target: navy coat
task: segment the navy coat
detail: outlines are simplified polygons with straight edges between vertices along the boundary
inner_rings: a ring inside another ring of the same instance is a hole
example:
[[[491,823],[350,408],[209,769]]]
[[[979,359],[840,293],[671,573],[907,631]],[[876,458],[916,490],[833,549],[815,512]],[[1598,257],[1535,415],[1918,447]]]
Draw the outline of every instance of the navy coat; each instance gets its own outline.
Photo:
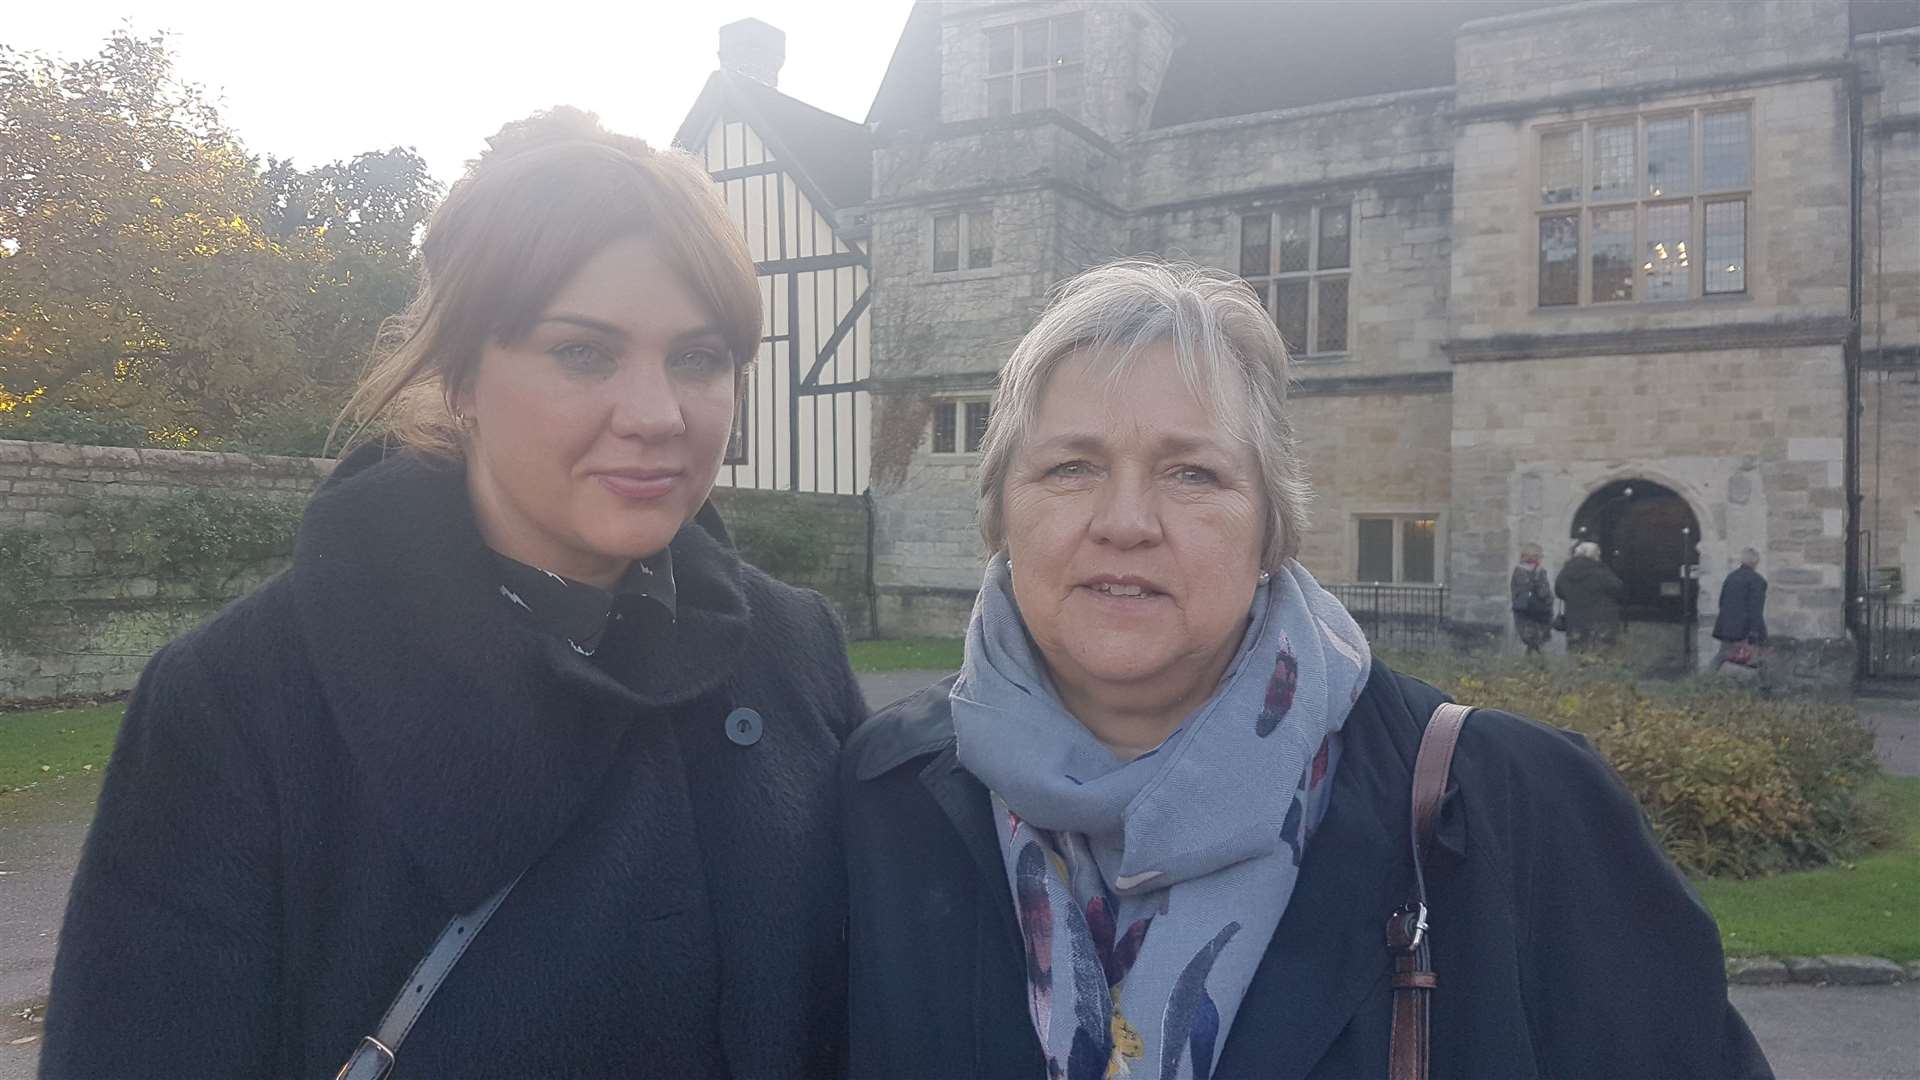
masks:
[[[1768,635],[1764,615],[1767,590],[1767,580],[1750,566],[1743,564],[1727,575],[1720,593],[1719,606],[1712,637],[1729,642],[1752,641],[1756,643],[1765,643]]]
[[[844,891],[835,826],[833,772],[842,734],[865,714],[836,619],[821,597],[772,582],[697,525],[672,541],[679,596],[677,623],[618,681],[502,602],[457,469],[378,454],[346,462],[310,504],[292,569],[154,657],[129,706],[71,896],[53,983],[41,1070],[44,1078],[331,1077],[381,1014],[442,927],[525,869],[525,875],[432,1000],[401,1050],[393,1077],[825,1076],[839,1070],[844,1026]],[[750,747],[728,741],[722,719],[737,705],[761,712],[765,733]]]
[[[1432,1035],[1434,1080],[1768,1077],[1772,1074],[1744,1022],[1728,1002],[1718,932],[1694,892],[1656,846],[1641,813],[1609,768],[1579,736],[1499,712],[1479,711],[1464,728],[1441,818],[1438,861],[1429,874],[1435,970]],[[881,711],[849,741],[842,775],[851,894],[851,1075],[858,1078],[1045,1077],[1047,1068],[1028,1016],[1022,945],[986,789],[957,763],[946,681]],[[1382,937],[1387,916],[1410,895],[1409,816],[1411,769],[1424,725],[1443,694],[1377,664],[1349,719],[1328,815],[1309,846],[1295,893],[1255,974],[1213,1074],[1216,1078],[1378,1078],[1387,1072],[1391,961]]]

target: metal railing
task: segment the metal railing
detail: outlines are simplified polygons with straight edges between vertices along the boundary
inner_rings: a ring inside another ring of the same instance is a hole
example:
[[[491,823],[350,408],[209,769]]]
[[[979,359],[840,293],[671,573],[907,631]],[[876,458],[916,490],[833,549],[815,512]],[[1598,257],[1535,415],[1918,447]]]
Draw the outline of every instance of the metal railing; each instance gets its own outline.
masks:
[[[1443,650],[1449,644],[1445,627],[1448,587],[1396,584],[1348,583],[1325,586],[1354,616],[1373,647],[1403,652],[1430,652]]]
[[[1896,602],[1888,595],[1868,596],[1865,609],[1867,633],[1868,673],[1876,677],[1920,678],[1920,601]]]

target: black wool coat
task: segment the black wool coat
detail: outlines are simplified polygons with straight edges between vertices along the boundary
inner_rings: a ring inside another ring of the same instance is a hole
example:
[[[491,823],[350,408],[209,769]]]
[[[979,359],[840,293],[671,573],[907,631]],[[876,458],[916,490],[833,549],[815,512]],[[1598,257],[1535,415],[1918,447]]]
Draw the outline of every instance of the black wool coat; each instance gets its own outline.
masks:
[[[1596,559],[1575,555],[1563,566],[1555,582],[1555,593],[1565,602],[1567,628],[1574,633],[1597,631],[1604,632],[1617,629],[1621,622],[1620,600],[1624,592],[1624,583],[1612,570]]]
[[[1434,962],[1439,982],[1432,1004],[1433,1078],[1597,1078],[1699,1080],[1772,1075],[1745,1024],[1728,1001],[1716,926],[1689,886],[1659,850],[1628,792],[1580,736],[1485,709],[1467,721],[1454,762],[1429,881]],[[986,789],[957,763],[947,680],[881,711],[851,738],[841,771],[850,875],[851,1075],[860,1078],[1045,1077],[1046,1066],[1028,1017],[1023,950]],[[1215,1078],[1379,1078],[1387,1075],[1391,961],[1382,935],[1388,915],[1410,895],[1409,810],[1412,766],[1424,726],[1443,694],[1377,664],[1347,723],[1329,811],[1307,851],[1297,886],[1220,1052]]]
[[[617,681],[502,601],[457,468],[375,453],[348,460],[310,504],[290,570],[159,653],[132,698],[72,892],[53,982],[41,1069],[44,1078],[331,1077],[380,1016],[442,927],[525,870],[525,875],[431,1001],[401,1050],[393,1077],[799,1077],[838,1072],[844,1031],[844,889],[835,824],[833,769],[843,734],[865,714],[837,620],[821,597],[772,582],[698,525],[673,540],[678,618]],[[729,741],[722,720],[737,706],[758,710],[765,730],[752,746]]]
[[[1743,564],[1730,573],[1724,582],[1719,596],[1719,609],[1713,630],[1713,638],[1729,642],[1753,641],[1757,643],[1766,642],[1768,635],[1764,615],[1767,590],[1767,580],[1751,567]]]

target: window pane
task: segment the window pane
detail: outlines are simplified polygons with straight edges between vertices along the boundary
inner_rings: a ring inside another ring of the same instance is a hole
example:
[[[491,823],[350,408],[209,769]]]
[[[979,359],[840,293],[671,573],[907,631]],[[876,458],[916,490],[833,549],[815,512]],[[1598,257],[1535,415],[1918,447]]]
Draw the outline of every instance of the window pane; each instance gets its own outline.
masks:
[[[1356,580],[1363,582],[1393,582],[1393,542],[1394,522],[1390,519],[1359,519],[1356,523],[1358,542],[1358,561]]]
[[[1689,193],[1691,189],[1692,157],[1691,116],[1683,116],[1649,120],[1647,127],[1647,153],[1648,161],[1647,192],[1650,197],[1670,196]]]
[[[1646,298],[1650,300],[1669,300],[1686,299],[1690,294],[1690,259],[1688,249],[1690,230],[1690,204],[1682,203],[1648,206],[1646,216],[1647,225],[1646,256],[1642,269],[1648,280]]]
[[[1702,118],[1703,189],[1714,190],[1745,188],[1749,186],[1749,113],[1744,110],[1705,113]]]
[[[1436,548],[1437,521],[1431,518],[1406,520],[1402,522],[1402,536],[1403,582],[1437,583]]]
[[[1539,260],[1539,306],[1574,305],[1578,300],[1579,220],[1575,215],[1547,216],[1540,219]]]
[[[1304,208],[1281,210],[1278,215],[1279,246],[1280,250],[1279,268],[1280,272],[1303,271],[1309,269],[1310,213]]]
[[[1350,208],[1346,207],[1320,209],[1318,269],[1346,268],[1349,264],[1349,242]]]
[[[954,453],[956,448],[955,413],[955,406],[948,402],[937,402],[934,407],[933,422],[932,451],[936,453]]]
[[[1596,199],[1632,198],[1637,187],[1635,124],[1629,123],[1596,126],[1593,130],[1593,148],[1594,172],[1592,192]]]
[[[965,450],[970,453],[980,451],[990,416],[990,404],[986,402],[970,402],[965,404]]]
[[[1745,220],[1746,200],[1711,202],[1704,207],[1705,237],[1705,290],[1709,295],[1744,292]]]
[[[1070,114],[1077,114],[1082,100],[1083,88],[1083,69],[1079,64],[1055,68],[1053,73],[1054,89],[1054,107]]]
[[[1084,24],[1082,15],[1075,14],[1055,19],[1053,25],[1053,52],[1056,63],[1072,63],[1083,59]]]
[[[1593,211],[1591,236],[1592,254],[1591,282],[1593,303],[1632,300],[1634,288],[1634,210],[1630,207]]]
[[[934,218],[933,268],[936,272],[957,270],[959,266],[959,220],[957,215],[946,215]]]
[[[1578,128],[1542,135],[1540,168],[1541,199],[1544,204],[1555,204],[1579,201],[1582,178],[1581,133]]]
[[[1000,74],[1009,73],[1013,70],[1014,50],[1014,29],[1010,26],[987,31],[988,74]]]
[[[1276,294],[1275,313],[1276,325],[1287,345],[1290,355],[1303,355],[1308,351],[1307,345],[1309,283],[1305,280],[1283,280],[1275,283]]]
[[[1347,347],[1348,297],[1348,280],[1344,277],[1317,279],[1318,308],[1316,352],[1345,352]]]
[[[1035,111],[1048,107],[1046,94],[1048,75],[1044,72],[1020,76],[1018,84],[1016,111],[1021,112]]]
[[[1021,24],[1019,28],[1020,48],[1020,68],[1023,70],[1046,67],[1049,63],[1048,44],[1048,25],[1045,19]]]
[[[1271,218],[1268,214],[1244,215],[1241,221],[1240,272],[1242,276],[1262,276],[1270,272],[1271,238]]]
[[[987,80],[988,117],[1009,116],[1013,110],[1013,81],[1011,76]]]
[[[994,241],[993,228],[993,213],[989,211],[973,211],[967,215],[967,266],[972,269],[992,266]]]

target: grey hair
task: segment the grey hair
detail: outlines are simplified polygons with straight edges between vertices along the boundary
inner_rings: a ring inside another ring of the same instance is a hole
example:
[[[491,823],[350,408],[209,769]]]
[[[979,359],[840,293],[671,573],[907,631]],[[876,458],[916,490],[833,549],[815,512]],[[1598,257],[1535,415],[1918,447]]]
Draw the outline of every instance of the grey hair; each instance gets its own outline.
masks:
[[[1602,550],[1597,542],[1589,541],[1584,541],[1575,545],[1573,554],[1577,557],[1582,557],[1599,560]]]
[[[1520,545],[1519,554],[1522,559],[1530,557],[1537,558],[1542,558],[1544,554],[1541,545],[1531,542],[1527,542]]]
[[[1741,563],[1750,567],[1757,565],[1761,558],[1759,552],[1750,546],[1742,550],[1741,555]]]
[[[1108,379],[1116,385],[1145,350],[1159,343],[1171,343],[1183,380],[1230,437],[1253,448],[1269,510],[1261,566],[1275,569],[1297,553],[1312,496],[1285,411],[1289,357],[1273,320],[1250,288],[1233,276],[1192,263],[1130,258],[1094,268],[1062,283],[1038,321],[1016,346],[1003,371],[981,448],[978,499],[980,533],[989,553],[1003,551],[1006,539],[1001,495],[1013,461],[1032,428],[1049,380],[1067,358],[1087,352],[1111,361]]]

